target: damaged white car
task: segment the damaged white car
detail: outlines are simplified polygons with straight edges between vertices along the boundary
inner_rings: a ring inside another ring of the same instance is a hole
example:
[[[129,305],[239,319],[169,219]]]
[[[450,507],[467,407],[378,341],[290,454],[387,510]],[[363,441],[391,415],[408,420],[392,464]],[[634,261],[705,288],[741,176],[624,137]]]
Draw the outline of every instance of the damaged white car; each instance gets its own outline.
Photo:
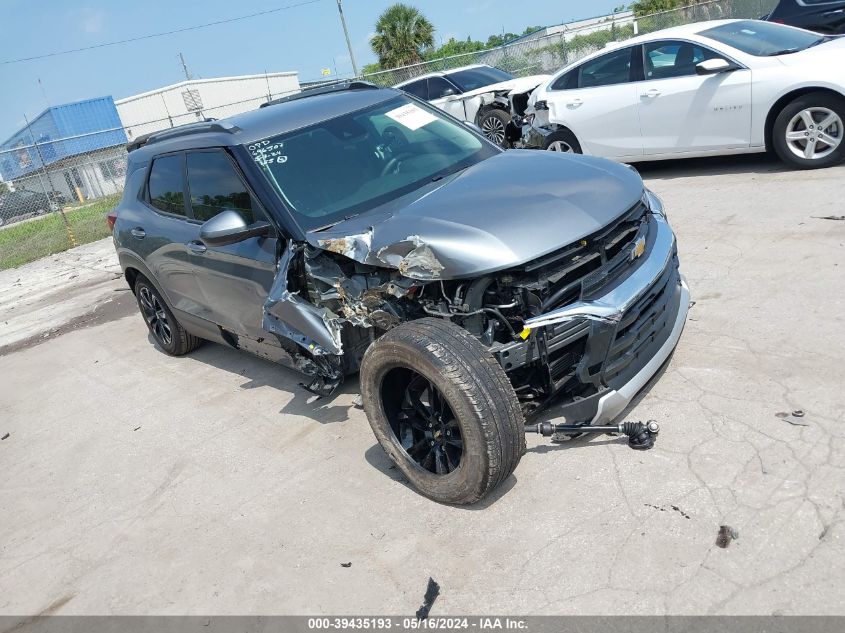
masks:
[[[667,360],[681,337],[690,297],[679,270],[675,238],[661,204],[632,169],[605,160],[498,148],[472,129],[398,91],[355,82],[287,97],[274,105],[217,122],[209,121],[158,132],[130,143],[125,194],[110,219],[119,260],[155,342],[170,355],[186,354],[205,339],[277,361],[308,376],[306,389],[329,397],[348,376],[359,371],[363,406],[378,441],[413,485],[432,500],[468,504],[482,498],[513,473],[524,452],[526,431],[562,436],[587,432],[622,432],[634,449],[652,446],[657,425],[617,420],[629,403]],[[545,410],[554,421],[527,421]]]
[[[399,84],[396,87],[423,100],[427,101],[462,121],[474,123],[489,140],[501,146],[506,145],[506,130],[511,120],[512,106],[510,100],[511,94],[525,94],[549,79],[549,75],[536,75],[517,78],[500,69],[482,63],[439,72],[433,72]]]

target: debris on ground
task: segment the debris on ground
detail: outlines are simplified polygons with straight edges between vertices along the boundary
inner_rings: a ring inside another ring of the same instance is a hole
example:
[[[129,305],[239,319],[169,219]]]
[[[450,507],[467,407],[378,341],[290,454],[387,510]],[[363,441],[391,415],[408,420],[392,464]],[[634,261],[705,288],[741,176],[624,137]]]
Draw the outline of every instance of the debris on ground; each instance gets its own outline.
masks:
[[[840,215],[838,216],[834,215],[831,215],[827,216],[810,216],[815,219],[820,219],[838,221],[845,221],[845,215]]]
[[[727,525],[721,525],[716,540],[716,545],[721,548],[727,548],[732,541],[738,539],[739,535],[736,529]]]
[[[142,427],[140,426],[137,427],[132,430],[135,431],[136,431],[140,429]]]
[[[441,586],[430,577],[424,597],[424,601],[423,603],[416,613],[417,620],[422,620],[427,619],[434,602],[439,595]]]
[[[363,398],[362,394],[357,394],[353,399],[352,406],[358,409],[363,409]]]
[[[10,437],[10,433],[6,432],[1,438],[0,436],[0,440],[5,440]]]
[[[779,412],[775,414],[775,417],[781,419],[794,426],[810,426],[807,424],[803,423],[792,420],[791,417],[800,418],[804,417],[804,412],[801,410],[796,410],[791,413],[783,412]]]
[[[352,566],[352,562],[350,561],[351,562],[341,563],[340,566],[344,568],[348,568]]]
[[[670,505],[671,509],[681,515],[684,519],[690,520],[691,518],[690,516],[676,505]],[[668,510],[664,507],[646,503],[645,503],[644,506],[664,512]]]

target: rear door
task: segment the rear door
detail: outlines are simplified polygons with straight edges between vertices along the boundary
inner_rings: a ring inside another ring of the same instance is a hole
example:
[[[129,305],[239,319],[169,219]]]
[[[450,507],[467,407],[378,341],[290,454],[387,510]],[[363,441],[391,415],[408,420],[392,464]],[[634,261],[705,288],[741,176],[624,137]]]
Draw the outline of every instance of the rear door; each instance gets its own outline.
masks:
[[[250,224],[267,221],[267,215],[246,183],[233,158],[223,149],[189,151],[186,155],[186,167],[188,203],[194,233],[184,245],[204,300],[204,317],[231,332],[257,340],[267,335],[262,328],[263,308],[275,277],[277,257],[278,236],[274,233],[266,237],[255,237],[227,246],[208,246],[199,237],[200,225],[227,209],[236,211]]]
[[[189,221],[184,188],[184,153],[177,152],[156,156],[152,162],[142,196],[144,206],[135,211],[131,205],[123,212],[128,231],[125,241],[128,247],[142,257],[163,289],[172,307],[185,312],[208,318],[205,302],[194,274],[185,244],[196,237],[197,227]]]
[[[637,96],[644,154],[649,155],[748,148],[751,140],[751,71],[744,68],[713,75],[696,75],[696,64],[707,59],[724,58],[720,53],[697,43],[679,40],[661,40],[642,44],[644,81],[639,83]]]
[[[634,157],[643,154],[637,105],[637,86],[633,81],[635,77],[634,54],[639,48],[635,46],[618,49],[587,61],[559,78],[551,85],[547,98],[550,122],[566,126],[575,134],[585,153],[612,158]]]

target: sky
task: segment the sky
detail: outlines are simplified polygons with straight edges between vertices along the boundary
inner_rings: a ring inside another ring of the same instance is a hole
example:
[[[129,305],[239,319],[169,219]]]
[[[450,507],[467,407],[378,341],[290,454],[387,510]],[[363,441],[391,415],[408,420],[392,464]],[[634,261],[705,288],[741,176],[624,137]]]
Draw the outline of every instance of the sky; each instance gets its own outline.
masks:
[[[0,0],[0,141],[24,125],[24,115],[32,118],[49,106],[108,95],[117,99],[182,81],[185,77],[177,54],[182,53],[193,76],[203,78],[297,70],[301,81],[320,79],[323,67],[344,76],[353,72],[335,0],[323,0],[240,21],[98,49],[14,63],[7,61],[188,27],[301,3],[308,0],[205,0],[201,3],[182,0]],[[492,33],[510,32],[521,33],[527,25],[550,25],[609,13],[621,0],[533,0],[524,3],[513,0],[403,0],[419,9],[434,25],[436,42],[469,37],[484,40]],[[368,42],[379,14],[396,0],[343,0],[343,6],[358,67],[376,61]]]

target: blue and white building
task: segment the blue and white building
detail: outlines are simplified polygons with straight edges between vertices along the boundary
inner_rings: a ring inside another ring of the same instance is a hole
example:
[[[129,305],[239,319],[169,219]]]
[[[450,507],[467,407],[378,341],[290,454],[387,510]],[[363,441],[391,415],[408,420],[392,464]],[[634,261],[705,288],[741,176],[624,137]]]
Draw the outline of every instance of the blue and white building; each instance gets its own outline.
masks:
[[[127,138],[112,97],[106,96],[48,108],[0,144],[0,173],[3,179],[13,187],[48,192],[69,202],[80,202],[121,191],[125,174]]]

